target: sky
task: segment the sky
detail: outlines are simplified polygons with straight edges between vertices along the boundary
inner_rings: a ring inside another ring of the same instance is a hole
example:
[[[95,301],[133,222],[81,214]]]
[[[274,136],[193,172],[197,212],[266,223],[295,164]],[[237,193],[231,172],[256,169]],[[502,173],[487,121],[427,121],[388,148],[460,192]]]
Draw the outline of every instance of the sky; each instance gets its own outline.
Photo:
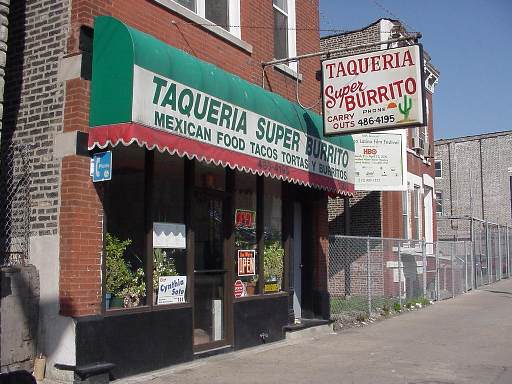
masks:
[[[337,33],[331,30],[347,31],[362,28],[383,17],[402,20],[408,31],[423,33],[420,41],[431,57],[431,62],[440,72],[440,78],[433,97],[433,119],[435,139],[448,138],[502,131],[512,129],[512,0],[429,0],[425,1],[413,0],[406,1],[388,0],[320,0],[320,27],[322,36]]]

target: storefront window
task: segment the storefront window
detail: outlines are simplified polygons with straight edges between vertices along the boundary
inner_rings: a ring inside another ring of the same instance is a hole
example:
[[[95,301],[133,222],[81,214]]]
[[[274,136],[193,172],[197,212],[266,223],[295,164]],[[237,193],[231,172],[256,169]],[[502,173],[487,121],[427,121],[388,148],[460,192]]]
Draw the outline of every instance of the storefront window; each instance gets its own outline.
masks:
[[[195,169],[195,183],[196,187],[211,189],[215,190],[224,191],[225,189],[225,171],[223,167],[214,165],[213,163],[209,164],[202,162],[197,161]]]
[[[264,269],[264,293],[274,293],[282,290],[282,284],[284,265],[284,250],[282,242],[282,210],[281,181],[266,178],[264,185],[264,253],[263,257]]]
[[[235,224],[234,229],[235,246],[234,259],[235,280],[240,280],[243,284],[243,289],[242,296],[251,296],[259,293],[258,281],[259,277],[258,273],[259,265],[257,250],[256,221],[256,176],[251,174],[237,172],[235,182],[235,189],[234,220]]]
[[[155,152],[152,192],[153,234],[153,305],[160,305],[188,302],[187,259],[186,240],[184,182],[184,160],[176,156]]]
[[[105,299],[106,309],[128,308],[146,305],[146,288],[144,220],[144,152],[136,146],[118,147],[112,150],[113,165],[112,180],[105,184],[105,207],[107,226],[107,232],[105,236],[105,261],[106,275],[105,282],[106,288]]]

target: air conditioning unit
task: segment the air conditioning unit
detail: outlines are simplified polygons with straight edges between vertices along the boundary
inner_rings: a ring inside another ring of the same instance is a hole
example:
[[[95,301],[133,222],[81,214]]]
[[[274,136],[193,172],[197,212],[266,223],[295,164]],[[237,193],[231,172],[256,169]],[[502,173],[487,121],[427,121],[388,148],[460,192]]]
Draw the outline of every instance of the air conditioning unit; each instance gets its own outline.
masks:
[[[412,146],[412,150],[416,151],[417,154],[423,155],[427,146],[426,139],[428,138],[424,137],[420,137],[420,130],[421,130],[425,129],[422,127],[417,127],[413,129]]]

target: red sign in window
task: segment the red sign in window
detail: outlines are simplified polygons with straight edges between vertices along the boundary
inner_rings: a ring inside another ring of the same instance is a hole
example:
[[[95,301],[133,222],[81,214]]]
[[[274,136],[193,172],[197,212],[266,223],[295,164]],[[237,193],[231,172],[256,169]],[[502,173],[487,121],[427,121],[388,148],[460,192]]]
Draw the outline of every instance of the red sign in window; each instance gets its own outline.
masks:
[[[255,216],[256,218],[256,212],[250,210],[236,209],[235,214],[235,226],[239,228],[254,229],[256,225]]]

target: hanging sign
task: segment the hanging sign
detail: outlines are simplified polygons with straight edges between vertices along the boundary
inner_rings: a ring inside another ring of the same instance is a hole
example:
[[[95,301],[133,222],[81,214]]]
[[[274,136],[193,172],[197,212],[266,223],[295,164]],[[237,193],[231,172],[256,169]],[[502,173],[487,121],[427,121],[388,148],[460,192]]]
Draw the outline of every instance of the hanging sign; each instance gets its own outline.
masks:
[[[238,250],[238,276],[254,276],[256,272],[256,262],[255,264],[256,256],[256,250]]]
[[[424,83],[422,79],[423,69],[423,57],[422,46],[418,44],[408,46],[336,58],[323,61],[322,65],[323,83],[323,105],[324,133],[344,135],[348,133],[389,129],[401,127],[425,125],[426,118],[425,114]]]
[[[158,295],[157,304],[159,305],[163,304],[184,303],[185,301],[185,296],[187,281],[187,276],[162,276],[159,278]]]
[[[353,135],[355,147],[355,163],[356,171],[355,186],[357,191],[400,191],[407,190],[407,166],[406,143],[406,130],[401,129],[397,130],[378,133],[365,133]]]
[[[91,168],[93,182],[107,181],[111,180],[112,174],[112,151],[104,151],[106,152],[101,152],[93,154],[92,163],[92,170]]]

